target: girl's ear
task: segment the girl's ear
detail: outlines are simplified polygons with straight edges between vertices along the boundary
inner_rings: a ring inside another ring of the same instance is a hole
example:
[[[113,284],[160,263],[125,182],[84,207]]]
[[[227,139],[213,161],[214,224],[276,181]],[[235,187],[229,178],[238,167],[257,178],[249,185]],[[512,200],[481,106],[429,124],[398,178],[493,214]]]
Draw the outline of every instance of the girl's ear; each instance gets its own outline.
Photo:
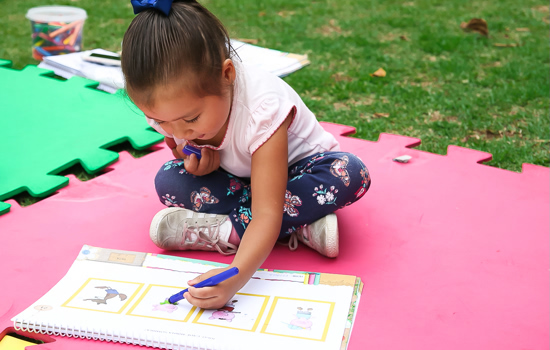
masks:
[[[236,78],[236,72],[235,67],[231,59],[227,59],[223,62],[222,69],[222,79],[229,85],[233,85],[234,82]]]

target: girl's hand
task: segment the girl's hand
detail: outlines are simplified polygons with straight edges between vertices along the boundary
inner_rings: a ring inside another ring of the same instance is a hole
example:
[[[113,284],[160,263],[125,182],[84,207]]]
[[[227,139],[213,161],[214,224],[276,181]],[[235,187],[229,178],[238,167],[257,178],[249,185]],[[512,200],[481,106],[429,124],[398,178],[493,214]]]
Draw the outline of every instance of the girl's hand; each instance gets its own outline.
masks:
[[[184,166],[187,171],[192,174],[198,176],[202,176],[210,173],[218,169],[220,165],[220,159],[218,151],[213,150],[205,147],[201,149],[201,160],[198,159],[195,154],[188,155],[184,154],[182,150],[185,144],[181,144],[177,146],[177,151],[183,156],[179,157],[184,159]]]
[[[177,145],[174,139],[169,137],[164,137],[164,140],[167,145],[171,150],[174,157],[175,158],[177,159],[184,158],[184,154],[179,152],[178,153]],[[181,152],[181,147],[180,150]]]
[[[189,287],[189,291],[184,294],[184,298],[193,305],[205,309],[217,309],[222,307],[237,293],[240,288],[246,284],[251,276],[244,275],[240,272],[239,274],[228,279],[215,286],[199,288],[191,287],[194,285],[212,276],[220,273],[230,268],[231,267],[221,268],[211,270],[203,274],[188,282]]]

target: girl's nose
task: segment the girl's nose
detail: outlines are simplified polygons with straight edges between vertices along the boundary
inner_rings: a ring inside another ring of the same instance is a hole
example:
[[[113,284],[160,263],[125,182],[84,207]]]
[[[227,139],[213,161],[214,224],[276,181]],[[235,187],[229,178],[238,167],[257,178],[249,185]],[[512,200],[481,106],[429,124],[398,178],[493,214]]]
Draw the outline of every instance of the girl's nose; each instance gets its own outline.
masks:
[[[181,139],[189,139],[189,136],[193,134],[193,130],[188,126],[190,125],[186,125],[184,121],[176,121],[171,123],[172,133],[176,138]]]

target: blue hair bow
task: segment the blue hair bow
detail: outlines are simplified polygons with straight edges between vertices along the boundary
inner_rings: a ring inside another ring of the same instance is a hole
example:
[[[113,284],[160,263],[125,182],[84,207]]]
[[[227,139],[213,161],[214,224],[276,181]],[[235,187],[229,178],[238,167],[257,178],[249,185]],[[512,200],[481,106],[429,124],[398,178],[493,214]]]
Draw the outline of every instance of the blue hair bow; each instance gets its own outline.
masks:
[[[160,11],[168,16],[170,12],[173,0],[130,0],[133,7],[134,13],[135,15],[145,10],[152,8]]]

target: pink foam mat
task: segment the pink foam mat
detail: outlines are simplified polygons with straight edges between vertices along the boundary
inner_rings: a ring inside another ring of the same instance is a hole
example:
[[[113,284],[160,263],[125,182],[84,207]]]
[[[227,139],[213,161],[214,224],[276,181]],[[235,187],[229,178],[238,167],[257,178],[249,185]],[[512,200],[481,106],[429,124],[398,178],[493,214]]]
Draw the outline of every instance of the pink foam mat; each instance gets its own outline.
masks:
[[[377,143],[343,136],[354,131],[352,127],[323,123],[324,127],[338,137],[343,149],[359,155],[368,166],[373,180],[370,191],[359,202],[338,212],[341,241],[340,256],[336,259],[325,258],[303,246],[293,253],[278,245],[264,264],[263,268],[299,270],[359,275],[365,283],[349,347],[353,350],[372,349],[547,349],[549,338],[549,290],[550,173],[548,168],[525,164],[521,174],[478,164],[491,158],[487,153],[451,146],[447,155],[437,155],[409,148],[419,144],[421,140],[382,133]],[[22,209],[12,200],[12,211],[0,217],[0,230],[3,243],[0,247],[0,263],[3,268],[2,287],[0,291],[0,332],[12,326],[10,319],[35,301],[61,279],[71,265],[83,244],[115,249],[168,254],[229,263],[231,258],[208,252],[169,252],[158,249],[148,238],[149,223],[154,214],[163,207],[156,197],[152,180],[162,163],[170,159],[170,150],[158,145],[156,151],[137,160],[122,152],[120,161],[111,166],[112,171],[84,183],[70,176],[70,184],[52,197]],[[126,345],[52,336],[50,343],[34,346],[33,349],[101,349],[130,348]],[[392,162],[393,157],[407,154],[413,158],[406,164]]]

